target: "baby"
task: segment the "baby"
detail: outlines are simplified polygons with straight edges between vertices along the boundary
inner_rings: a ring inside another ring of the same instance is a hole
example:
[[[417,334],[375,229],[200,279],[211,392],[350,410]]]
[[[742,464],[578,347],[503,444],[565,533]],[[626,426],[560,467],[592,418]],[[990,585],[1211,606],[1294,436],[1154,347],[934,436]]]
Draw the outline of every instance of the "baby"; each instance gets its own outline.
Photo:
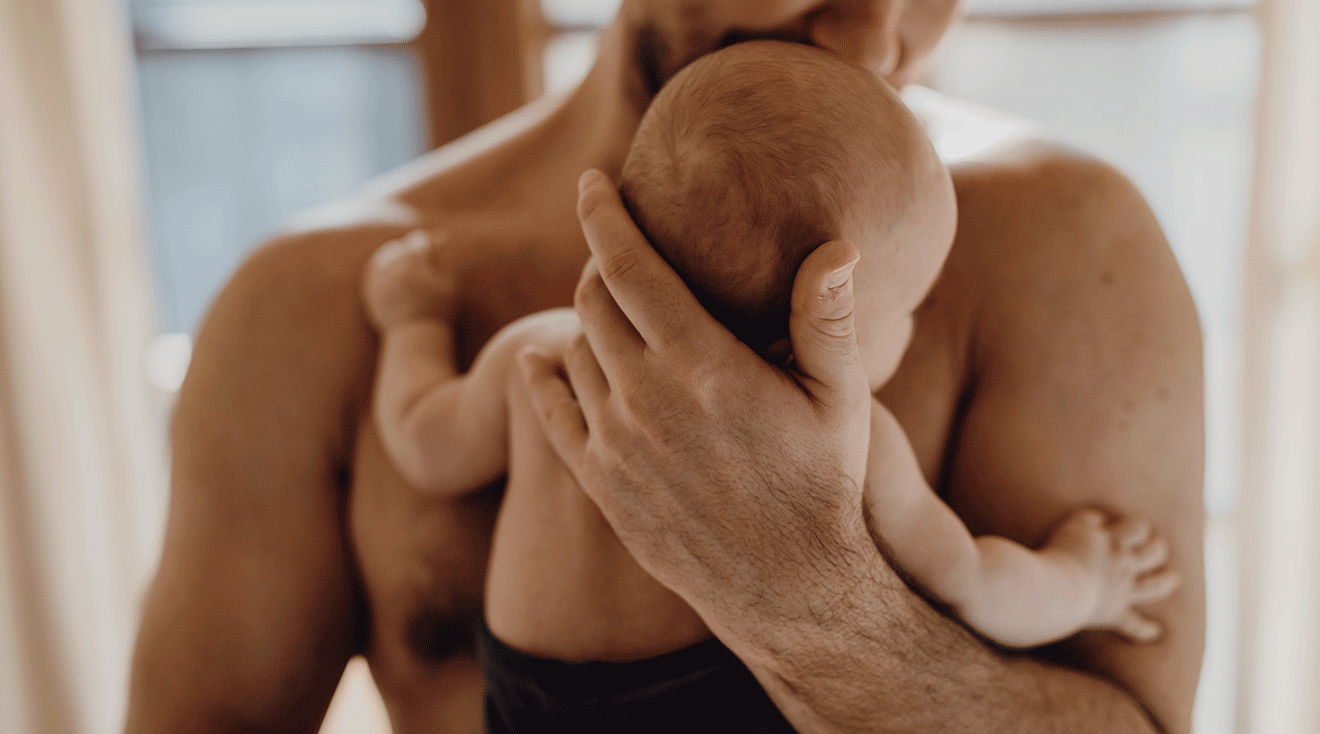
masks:
[[[636,565],[591,501],[576,486],[542,434],[514,365],[517,352],[528,346],[560,354],[579,332],[575,314],[567,309],[537,313],[507,326],[488,343],[465,375],[455,372],[450,319],[454,287],[434,264],[439,251],[418,233],[384,247],[374,257],[363,284],[367,310],[382,339],[374,411],[386,449],[405,477],[429,493],[464,493],[508,475],[491,551],[481,652],[488,679],[488,730],[663,731],[791,731],[745,668],[710,633],[695,612]],[[874,393],[892,376],[908,344],[915,309],[937,277],[954,235],[956,212],[951,180],[916,121],[893,91],[867,72],[808,46],[762,41],[738,44],[694,61],[665,86],[644,117],[622,171],[620,190],[636,222],[709,310],[749,347],[792,370],[786,329],[793,276],[806,256],[826,240],[847,239],[862,253],[854,274],[859,349]],[[1134,642],[1152,642],[1161,628],[1133,608],[1172,594],[1178,577],[1166,567],[1167,547],[1146,522],[1080,509],[1065,517],[1037,551],[995,536],[975,537],[925,481],[905,434],[889,411],[875,400],[864,502],[875,542],[916,587],[984,637],[1006,647],[1025,648],[1063,639],[1083,629],[1111,630]]]

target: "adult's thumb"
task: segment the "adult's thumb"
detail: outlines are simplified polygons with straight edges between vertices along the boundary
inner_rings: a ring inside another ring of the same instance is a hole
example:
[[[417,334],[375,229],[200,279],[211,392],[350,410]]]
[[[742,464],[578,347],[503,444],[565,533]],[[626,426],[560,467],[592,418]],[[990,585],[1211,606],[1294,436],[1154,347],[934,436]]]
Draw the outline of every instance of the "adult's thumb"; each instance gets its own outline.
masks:
[[[795,277],[791,303],[790,334],[795,359],[800,371],[809,379],[808,388],[819,400],[851,402],[857,389],[866,392],[866,379],[858,351],[854,317],[854,285],[853,270],[860,257],[857,248],[845,240],[834,240],[821,245],[806,258]]]

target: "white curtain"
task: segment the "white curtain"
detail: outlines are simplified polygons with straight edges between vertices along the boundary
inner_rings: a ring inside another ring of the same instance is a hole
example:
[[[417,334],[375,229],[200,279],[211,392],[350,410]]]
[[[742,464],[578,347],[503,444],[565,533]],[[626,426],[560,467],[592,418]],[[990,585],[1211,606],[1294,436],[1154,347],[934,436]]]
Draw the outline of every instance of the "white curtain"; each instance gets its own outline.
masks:
[[[140,161],[130,35],[123,0],[0,0],[0,540],[0,732],[109,733],[122,728],[130,651],[142,583],[155,563],[164,504],[162,399],[143,377],[142,356],[153,331],[152,294],[144,253]]]
[[[1242,515],[1244,604],[1243,609],[1239,731],[1275,734],[1311,734],[1320,730],[1320,457],[1320,4],[1313,0],[1263,0],[1260,11],[1265,54],[1260,105],[1255,217],[1247,267],[1246,442],[1246,501]]]

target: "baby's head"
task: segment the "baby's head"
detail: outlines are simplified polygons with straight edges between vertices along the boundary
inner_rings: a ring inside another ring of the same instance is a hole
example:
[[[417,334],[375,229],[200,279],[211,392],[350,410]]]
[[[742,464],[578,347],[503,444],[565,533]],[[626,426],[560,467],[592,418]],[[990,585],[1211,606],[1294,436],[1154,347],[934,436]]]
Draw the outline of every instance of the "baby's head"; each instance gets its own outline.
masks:
[[[793,275],[809,253],[828,240],[845,239],[857,246],[862,256],[854,272],[859,345],[873,386],[888,380],[908,342],[912,313],[937,276],[951,242],[957,213],[950,180],[921,127],[895,93],[869,72],[809,46],[771,41],[741,43],[705,56],[686,67],[663,88],[642,121],[622,171],[620,190],[637,224],[708,309],[745,343],[763,353],[786,336]]]

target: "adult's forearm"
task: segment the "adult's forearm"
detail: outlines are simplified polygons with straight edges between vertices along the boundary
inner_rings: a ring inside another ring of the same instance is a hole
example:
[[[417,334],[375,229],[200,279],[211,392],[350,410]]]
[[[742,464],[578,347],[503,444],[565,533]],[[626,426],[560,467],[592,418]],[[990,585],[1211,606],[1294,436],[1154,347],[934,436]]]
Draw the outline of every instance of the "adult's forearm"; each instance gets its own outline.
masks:
[[[843,593],[829,615],[814,614],[791,624],[748,617],[728,625],[713,624],[751,668],[791,722],[802,732],[987,732],[1150,733],[1160,731],[1140,704],[1116,685],[1082,672],[1049,664],[1023,654],[1003,654],[991,648],[911,592],[877,554],[873,583],[859,584]]]

